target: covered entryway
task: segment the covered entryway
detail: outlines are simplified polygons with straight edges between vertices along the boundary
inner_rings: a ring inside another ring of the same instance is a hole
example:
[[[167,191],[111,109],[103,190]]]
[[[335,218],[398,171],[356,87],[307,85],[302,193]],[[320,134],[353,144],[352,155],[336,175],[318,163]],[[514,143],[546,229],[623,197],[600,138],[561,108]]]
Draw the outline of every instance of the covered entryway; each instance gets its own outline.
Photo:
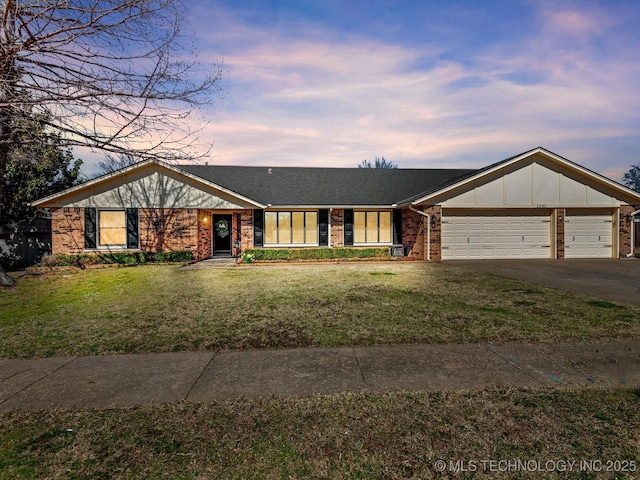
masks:
[[[443,213],[441,235],[443,260],[466,259],[551,258],[551,223],[549,214],[541,215],[539,211],[499,212],[492,213],[488,212],[478,213],[447,211]]]
[[[613,254],[613,221],[611,213],[602,211],[590,212],[583,210],[567,211],[565,222],[565,258],[612,258]]]
[[[231,256],[232,236],[232,215],[228,214],[223,215],[219,214],[215,214],[212,216],[213,224],[213,252],[214,256]]]

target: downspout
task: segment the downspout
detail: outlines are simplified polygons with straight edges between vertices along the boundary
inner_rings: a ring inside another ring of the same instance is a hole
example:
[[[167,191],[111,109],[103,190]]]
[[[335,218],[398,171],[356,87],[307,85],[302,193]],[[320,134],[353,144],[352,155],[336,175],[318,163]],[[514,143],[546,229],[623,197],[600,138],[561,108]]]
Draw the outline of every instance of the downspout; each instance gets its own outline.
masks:
[[[427,218],[427,261],[431,261],[430,248],[430,231],[431,219],[431,215],[422,211],[415,209],[413,206],[409,205],[409,209],[413,212],[417,213]]]
[[[629,258],[633,256],[635,252],[635,241],[634,237],[635,225],[635,218],[634,218],[639,212],[640,214],[640,210],[637,210],[630,214],[631,221],[630,230],[630,253],[626,255],[628,259]]]
[[[328,211],[328,241],[327,243],[329,248],[332,248],[332,239],[331,235],[332,231],[332,222],[331,220],[332,216],[333,208],[329,208]]]

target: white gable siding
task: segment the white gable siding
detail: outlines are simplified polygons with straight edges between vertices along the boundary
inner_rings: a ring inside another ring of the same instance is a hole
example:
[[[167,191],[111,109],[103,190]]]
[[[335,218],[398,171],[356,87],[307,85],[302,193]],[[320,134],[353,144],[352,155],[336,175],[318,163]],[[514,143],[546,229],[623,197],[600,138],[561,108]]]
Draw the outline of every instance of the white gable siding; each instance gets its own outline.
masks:
[[[224,192],[174,172],[151,165],[146,169],[132,171],[116,179],[95,185],[77,192],[73,192],[59,199],[59,207],[142,208],[193,208],[216,209],[241,209],[253,207]]]
[[[532,162],[511,170],[494,173],[490,179],[480,179],[465,185],[464,189],[453,190],[439,203],[444,207],[469,208],[542,207],[546,208],[561,207],[618,207],[622,202],[609,194],[592,187],[593,182],[567,171],[558,171],[543,163]]]

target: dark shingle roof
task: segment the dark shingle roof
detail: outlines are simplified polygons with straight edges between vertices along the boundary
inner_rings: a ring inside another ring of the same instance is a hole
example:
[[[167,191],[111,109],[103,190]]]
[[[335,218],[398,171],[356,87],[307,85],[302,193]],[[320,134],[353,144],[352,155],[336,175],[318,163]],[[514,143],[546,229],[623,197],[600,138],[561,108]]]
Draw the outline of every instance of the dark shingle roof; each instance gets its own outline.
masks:
[[[243,196],[266,205],[280,206],[343,206],[392,205],[462,177],[467,176],[477,171],[468,169],[371,169],[349,168],[261,167],[217,166],[194,165],[178,165],[178,168],[223,187]]]

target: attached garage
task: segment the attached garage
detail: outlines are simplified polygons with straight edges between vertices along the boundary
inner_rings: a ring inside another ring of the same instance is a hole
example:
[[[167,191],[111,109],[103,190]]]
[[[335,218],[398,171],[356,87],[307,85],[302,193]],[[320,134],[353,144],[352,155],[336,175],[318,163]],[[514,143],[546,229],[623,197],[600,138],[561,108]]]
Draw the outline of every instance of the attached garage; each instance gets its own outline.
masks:
[[[549,214],[541,215],[539,211],[493,212],[472,213],[468,212],[443,211],[441,236],[443,260],[466,259],[498,259],[521,258],[551,258],[551,220]]]
[[[567,210],[565,218],[565,258],[611,258],[613,255],[613,218],[611,212],[601,211],[590,212],[582,210],[573,211]]]
[[[411,201],[411,209],[421,209],[429,223],[424,249],[429,260],[484,259],[531,259],[608,258],[627,257],[633,255],[632,238],[632,222],[640,210],[640,194],[541,148],[538,148],[452,181]]]

